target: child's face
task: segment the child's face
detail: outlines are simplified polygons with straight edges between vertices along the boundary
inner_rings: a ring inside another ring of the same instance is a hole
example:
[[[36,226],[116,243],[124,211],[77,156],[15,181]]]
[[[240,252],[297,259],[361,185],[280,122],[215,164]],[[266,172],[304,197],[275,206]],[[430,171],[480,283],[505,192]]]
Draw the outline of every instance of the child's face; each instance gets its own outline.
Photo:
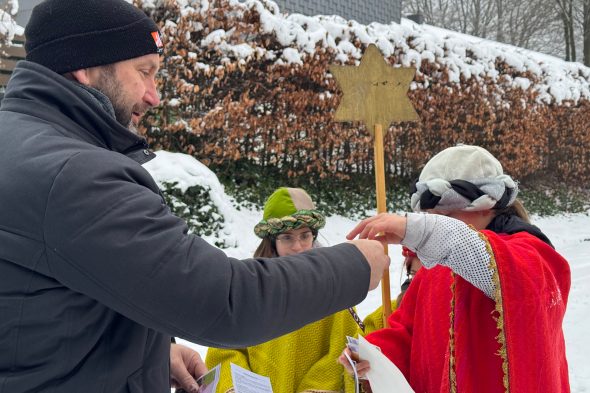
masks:
[[[276,236],[276,248],[278,256],[282,257],[283,256],[293,255],[310,249],[313,247],[314,236],[312,230],[307,227],[286,231]]]

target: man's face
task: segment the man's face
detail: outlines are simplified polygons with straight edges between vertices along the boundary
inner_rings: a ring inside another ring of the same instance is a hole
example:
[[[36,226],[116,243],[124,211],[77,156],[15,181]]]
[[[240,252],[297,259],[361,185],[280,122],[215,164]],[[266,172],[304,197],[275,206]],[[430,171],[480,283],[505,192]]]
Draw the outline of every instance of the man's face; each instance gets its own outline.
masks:
[[[110,65],[97,67],[93,71],[90,85],[105,94],[110,100],[114,108],[117,121],[124,126],[135,132],[138,124],[145,112],[150,108],[158,105],[160,101],[156,86],[155,77],[159,67],[159,57],[156,53],[119,62]]]

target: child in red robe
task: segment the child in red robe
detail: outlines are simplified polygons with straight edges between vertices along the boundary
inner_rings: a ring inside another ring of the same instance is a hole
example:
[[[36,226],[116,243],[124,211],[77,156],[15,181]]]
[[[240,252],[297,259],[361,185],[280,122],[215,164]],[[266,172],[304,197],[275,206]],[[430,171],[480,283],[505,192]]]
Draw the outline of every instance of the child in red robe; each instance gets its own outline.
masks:
[[[414,390],[421,393],[458,392],[569,392],[568,371],[562,325],[570,287],[570,270],[567,261],[555,251],[547,237],[536,227],[530,224],[524,210],[517,199],[518,185],[504,173],[501,164],[486,150],[480,147],[461,145],[446,149],[432,158],[423,169],[411,199],[414,211],[431,213],[409,213],[405,216],[382,214],[362,221],[349,235],[403,245],[416,252],[425,269],[420,269],[413,280],[400,307],[389,317],[389,327],[374,332],[366,337],[368,341],[380,347],[383,352],[403,373]],[[356,368],[363,376],[371,366],[361,359]],[[347,360],[341,355],[340,363],[349,368]]]

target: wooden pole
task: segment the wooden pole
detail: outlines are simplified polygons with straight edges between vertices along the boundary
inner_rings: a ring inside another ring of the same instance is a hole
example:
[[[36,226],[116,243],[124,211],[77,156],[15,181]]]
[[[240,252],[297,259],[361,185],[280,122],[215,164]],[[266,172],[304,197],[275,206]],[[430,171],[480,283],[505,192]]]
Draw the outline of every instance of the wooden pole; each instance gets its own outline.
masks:
[[[375,169],[376,189],[377,209],[377,213],[384,213],[387,211],[386,202],[385,179],[384,149],[383,144],[383,126],[380,124],[375,124],[374,129],[374,147]],[[384,269],[381,283],[383,311],[383,318],[384,326],[388,327],[387,319],[391,314],[391,297],[390,288],[389,269]],[[387,256],[388,250],[388,245],[384,243],[384,251]]]

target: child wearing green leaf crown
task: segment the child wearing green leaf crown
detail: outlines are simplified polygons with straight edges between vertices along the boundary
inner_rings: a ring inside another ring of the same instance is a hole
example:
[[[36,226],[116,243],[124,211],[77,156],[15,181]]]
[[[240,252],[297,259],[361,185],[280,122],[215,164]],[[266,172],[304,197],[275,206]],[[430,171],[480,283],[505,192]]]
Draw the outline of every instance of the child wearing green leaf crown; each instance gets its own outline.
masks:
[[[340,392],[345,390],[344,377],[348,378],[336,360],[346,344],[346,336],[355,336],[358,328],[353,318],[348,311],[344,310],[307,325],[298,330],[264,343],[252,347],[233,349],[209,349],[205,360],[209,368],[221,364],[221,377],[217,391],[224,393],[233,391],[230,369],[230,362],[259,374],[270,377],[274,393],[330,392]],[[254,228],[255,233],[262,240],[253,257],[269,258],[297,254],[318,246],[317,240],[318,230],[325,226],[325,216],[317,210],[308,194],[301,188],[278,188],[266,201],[263,218]],[[346,390],[355,388],[348,382]]]

